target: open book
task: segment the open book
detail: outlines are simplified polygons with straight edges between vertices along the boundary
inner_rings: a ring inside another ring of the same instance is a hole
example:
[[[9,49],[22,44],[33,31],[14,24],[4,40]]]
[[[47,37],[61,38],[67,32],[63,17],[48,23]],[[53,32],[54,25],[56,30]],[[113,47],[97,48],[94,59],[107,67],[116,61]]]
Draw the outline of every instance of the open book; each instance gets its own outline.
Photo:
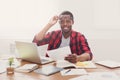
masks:
[[[67,68],[71,67],[78,68],[96,68],[95,64],[91,61],[78,62],[74,64],[69,62],[65,60],[60,60],[56,62],[56,66],[62,68]]]
[[[38,65],[36,64],[26,64],[22,66],[15,69],[15,71],[20,72],[30,72],[38,68]]]

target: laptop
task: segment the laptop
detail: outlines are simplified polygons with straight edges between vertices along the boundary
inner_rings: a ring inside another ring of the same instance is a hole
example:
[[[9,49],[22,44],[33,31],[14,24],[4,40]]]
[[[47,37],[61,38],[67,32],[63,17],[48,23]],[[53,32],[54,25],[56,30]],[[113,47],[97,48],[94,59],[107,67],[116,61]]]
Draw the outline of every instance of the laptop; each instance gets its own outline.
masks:
[[[40,46],[41,48],[42,49],[38,51],[38,49],[36,43],[23,42],[19,41],[15,41],[16,47],[18,52],[21,59],[31,62],[35,63],[44,64],[49,63],[54,61],[50,58],[48,58],[44,56],[45,57],[41,56],[39,55],[41,54],[45,54],[47,50],[48,45],[49,44]]]

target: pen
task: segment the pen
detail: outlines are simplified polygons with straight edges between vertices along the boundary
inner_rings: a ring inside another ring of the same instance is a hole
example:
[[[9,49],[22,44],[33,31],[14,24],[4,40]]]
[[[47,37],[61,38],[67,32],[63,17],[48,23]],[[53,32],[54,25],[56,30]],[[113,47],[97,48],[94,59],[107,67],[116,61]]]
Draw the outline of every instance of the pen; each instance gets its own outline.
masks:
[[[65,74],[71,71],[71,69],[70,69],[66,71]]]

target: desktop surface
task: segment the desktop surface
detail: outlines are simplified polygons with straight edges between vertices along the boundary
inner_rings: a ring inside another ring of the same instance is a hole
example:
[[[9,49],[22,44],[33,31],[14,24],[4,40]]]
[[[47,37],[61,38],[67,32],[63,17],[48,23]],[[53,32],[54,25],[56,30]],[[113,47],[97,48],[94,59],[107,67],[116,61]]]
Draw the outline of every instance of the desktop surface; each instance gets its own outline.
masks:
[[[22,73],[16,72],[12,75],[7,75],[6,72],[1,74],[0,75],[0,80],[24,80],[22,79],[27,80],[68,80],[72,78],[78,77],[78,75],[74,75],[70,76],[72,75],[68,76],[70,75],[66,76],[62,76],[60,73],[60,72],[54,74],[49,76],[47,76],[35,73],[35,72],[26,73]],[[113,69],[107,68],[103,66],[97,65],[96,63],[97,68],[93,69],[84,69],[88,72],[95,72],[100,71],[98,72],[107,71],[117,72],[119,70],[120,72],[120,68],[117,68]],[[21,65],[27,64],[30,62],[25,61],[21,61]],[[48,65],[54,65],[55,67],[55,62],[52,63],[46,64],[45,63],[46,67]],[[44,65],[39,65],[39,67],[42,67]],[[120,76],[120,73],[116,74],[119,76]]]

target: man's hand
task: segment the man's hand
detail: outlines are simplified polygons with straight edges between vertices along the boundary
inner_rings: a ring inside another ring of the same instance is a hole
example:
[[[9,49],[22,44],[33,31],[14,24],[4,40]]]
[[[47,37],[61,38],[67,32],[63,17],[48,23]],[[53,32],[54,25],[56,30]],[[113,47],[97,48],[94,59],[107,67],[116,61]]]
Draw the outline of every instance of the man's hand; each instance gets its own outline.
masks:
[[[68,62],[76,63],[77,61],[77,55],[75,54],[69,54],[66,58],[65,56],[65,60],[70,61]]]
[[[59,19],[58,16],[54,16],[50,19],[49,24],[52,26],[57,23],[58,19]]]

